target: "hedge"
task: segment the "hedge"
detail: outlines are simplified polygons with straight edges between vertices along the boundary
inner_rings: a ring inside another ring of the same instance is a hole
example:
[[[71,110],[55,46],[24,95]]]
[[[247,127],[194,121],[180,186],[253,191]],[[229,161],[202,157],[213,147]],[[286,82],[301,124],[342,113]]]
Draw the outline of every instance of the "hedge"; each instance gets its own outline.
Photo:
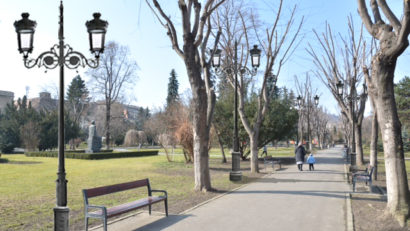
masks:
[[[113,153],[102,152],[96,153],[79,153],[65,152],[65,158],[94,160],[103,159],[117,158],[136,157],[158,155],[158,150],[152,150],[150,151],[123,152]],[[29,152],[25,153],[26,156],[31,157],[57,157],[59,152],[55,151],[51,151],[49,152]]]
[[[87,151],[83,149],[79,149],[77,150],[67,150],[66,153],[84,153]],[[106,150],[108,149],[101,149],[99,153],[105,153],[110,152],[110,153],[114,151],[111,149]]]

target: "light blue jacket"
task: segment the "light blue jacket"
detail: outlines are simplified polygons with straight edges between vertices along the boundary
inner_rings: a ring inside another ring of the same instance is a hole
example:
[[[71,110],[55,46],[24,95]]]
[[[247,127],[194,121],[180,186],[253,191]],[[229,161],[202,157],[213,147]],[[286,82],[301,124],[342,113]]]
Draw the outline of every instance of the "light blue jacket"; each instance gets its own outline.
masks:
[[[314,164],[316,162],[314,157],[311,153],[307,159],[307,163],[312,164]]]

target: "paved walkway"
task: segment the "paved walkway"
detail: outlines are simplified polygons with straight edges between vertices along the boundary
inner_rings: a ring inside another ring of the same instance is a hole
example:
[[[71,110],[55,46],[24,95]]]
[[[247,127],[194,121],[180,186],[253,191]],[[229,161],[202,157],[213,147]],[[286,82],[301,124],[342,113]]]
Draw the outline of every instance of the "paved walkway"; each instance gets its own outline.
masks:
[[[321,151],[316,155],[317,163],[314,171],[310,172],[306,163],[303,172],[298,171],[296,165],[282,165],[282,170],[278,170],[268,176],[212,201],[179,215],[171,215],[167,218],[160,214],[149,215],[144,213],[111,224],[108,230],[133,230],[140,231],[144,230],[151,231],[163,230],[170,231],[216,231],[220,230],[227,231],[233,230],[238,231],[278,230],[283,231],[289,230],[342,231],[346,230],[346,193],[351,189],[344,179],[344,167],[340,148],[336,148]]]

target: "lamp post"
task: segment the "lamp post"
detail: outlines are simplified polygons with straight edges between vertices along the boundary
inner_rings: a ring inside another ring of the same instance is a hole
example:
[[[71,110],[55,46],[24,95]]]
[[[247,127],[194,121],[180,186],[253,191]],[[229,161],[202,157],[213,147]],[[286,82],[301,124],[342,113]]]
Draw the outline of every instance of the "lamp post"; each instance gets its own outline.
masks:
[[[316,122],[317,128],[316,127],[318,142],[318,145],[320,140],[319,127],[319,119],[318,112],[317,108],[319,104],[319,97],[318,95],[314,95],[316,96],[312,99],[314,99],[314,103],[316,108]]]
[[[298,123],[300,127],[300,142],[298,139],[298,144],[299,142],[303,143],[303,126],[302,122],[303,122],[302,118],[303,114],[302,109],[302,98],[299,94],[298,97],[296,99],[296,103],[298,107],[299,111],[299,119]],[[299,130],[298,128],[298,132],[299,134]]]
[[[356,117],[355,119],[354,105],[356,101],[356,100],[360,99],[356,92],[355,87],[352,87],[350,91],[350,92],[349,96],[345,97],[348,98],[351,115],[352,121],[352,132],[351,151],[351,165],[356,165],[355,157],[356,153],[355,131]],[[344,85],[339,79],[339,81],[336,85],[338,95],[343,98]],[[366,94],[367,89],[364,83],[364,91]]]
[[[233,72],[234,74],[234,88],[235,92],[234,99],[234,138],[233,143],[232,162],[232,169],[230,173],[230,181],[240,181],[242,178],[242,173],[240,170],[240,155],[239,148],[238,125],[238,95],[237,91],[238,87],[238,71],[240,71],[241,75],[247,73],[251,75],[256,75],[256,71],[260,64],[260,55],[261,51],[256,44],[250,51],[251,61],[253,69],[251,70],[246,67],[242,67],[238,65],[237,49],[238,43],[235,39],[234,56],[234,62],[233,66],[229,66],[219,69],[221,62],[221,50],[219,49],[210,52],[214,54],[212,56],[212,64],[218,74],[222,72],[229,75]]]
[[[72,49],[69,45],[64,43],[63,8],[63,2],[60,0],[59,12],[60,10],[58,38],[59,43],[54,45],[50,50],[42,53],[35,59],[27,58],[33,49],[33,44],[36,22],[29,19],[29,13],[22,13],[22,19],[14,23],[17,34],[18,42],[18,51],[23,54],[23,60],[26,68],[32,68],[36,66],[40,67],[43,66],[47,69],[53,69],[60,66],[59,83],[59,93],[58,146],[58,168],[56,184],[56,206],[54,209],[54,230],[69,230],[69,209],[67,206],[67,184],[65,168],[64,147],[64,66],[70,69],[75,69],[81,66],[83,67],[88,66],[92,68],[98,67],[99,63],[99,56],[104,50],[105,35],[108,24],[106,21],[100,19],[101,13],[93,13],[94,19],[85,23],[89,34],[90,50],[95,56],[95,59],[88,59],[82,54]]]

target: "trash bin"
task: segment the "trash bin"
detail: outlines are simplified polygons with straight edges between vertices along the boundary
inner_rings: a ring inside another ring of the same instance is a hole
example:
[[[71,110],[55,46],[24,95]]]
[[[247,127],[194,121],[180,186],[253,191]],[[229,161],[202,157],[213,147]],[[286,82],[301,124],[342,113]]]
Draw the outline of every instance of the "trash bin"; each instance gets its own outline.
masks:
[[[356,153],[350,153],[350,156],[351,166],[356,166]]]

